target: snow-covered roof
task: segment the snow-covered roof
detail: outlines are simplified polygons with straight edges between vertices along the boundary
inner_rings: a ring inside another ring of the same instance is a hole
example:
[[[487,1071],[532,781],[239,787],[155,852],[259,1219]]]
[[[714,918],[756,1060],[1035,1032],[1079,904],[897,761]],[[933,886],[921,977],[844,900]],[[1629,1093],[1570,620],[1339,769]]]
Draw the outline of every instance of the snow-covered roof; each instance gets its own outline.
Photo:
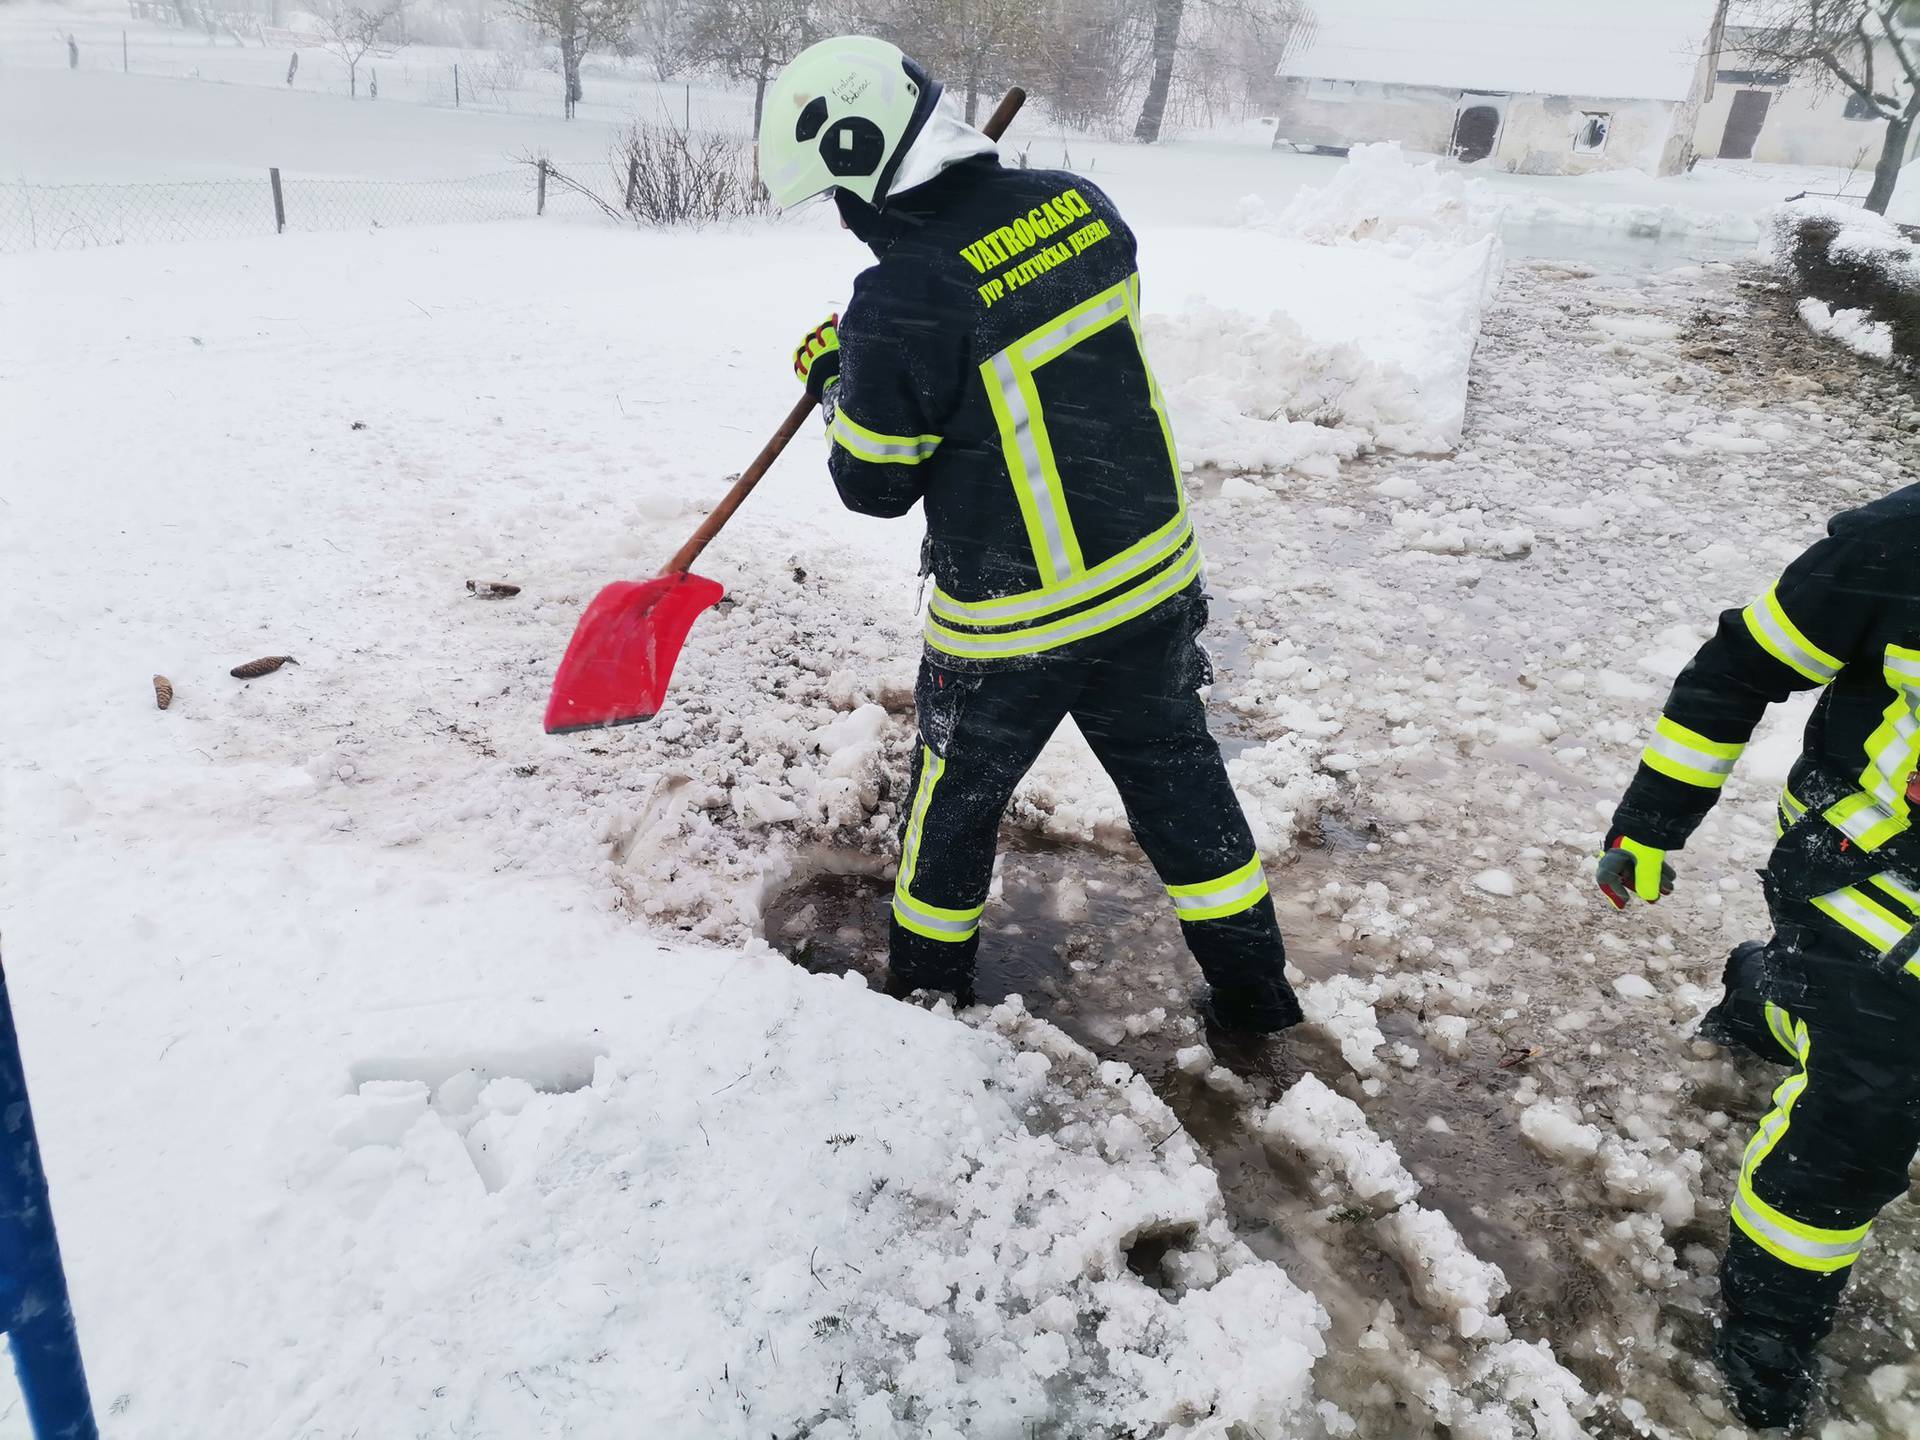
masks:
[[[1447,0],[1318,0],[1312,31],[1296,43],[1278,69],[1281,76],[1603,98],[1679,100],[1688,96],[1717,11],[1716,0]]]

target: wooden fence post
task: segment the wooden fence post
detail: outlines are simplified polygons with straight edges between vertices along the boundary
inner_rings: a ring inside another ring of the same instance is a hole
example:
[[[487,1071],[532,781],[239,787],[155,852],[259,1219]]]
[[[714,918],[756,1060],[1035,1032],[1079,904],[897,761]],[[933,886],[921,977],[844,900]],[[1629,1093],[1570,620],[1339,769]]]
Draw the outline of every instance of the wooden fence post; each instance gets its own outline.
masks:
[[[269,172],[276,223],[276,234],[283,233],[285,226],[285,214],[281,175],[278,167],[271,167]]]
[[[543,158],[538,161],[538,173],[536,215],[543,216],[546,198],[548,162]]]
[[[624,207],[629,213],[633,212],[637,188],[639,162],[637,155],[630,157]]]

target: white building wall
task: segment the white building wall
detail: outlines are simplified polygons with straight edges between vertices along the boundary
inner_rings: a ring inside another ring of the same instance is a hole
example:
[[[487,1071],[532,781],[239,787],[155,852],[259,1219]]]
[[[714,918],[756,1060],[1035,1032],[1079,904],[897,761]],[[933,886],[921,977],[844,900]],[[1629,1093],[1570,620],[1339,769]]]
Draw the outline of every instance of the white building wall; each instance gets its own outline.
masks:
[[[1344,147],[1378,141],[1397,141],[1410,150],[1439,155],[1449,154],[1457,115],[1464,108],[1483,103],[1504,111],[1505,118],[1490,163],[1501,170],[1532,174],[1576,174],[1629,167],[1667,175],[1684,166],[1690,109],[1685,102],[1532,95],[1485,96],[1453,89],[1283,78],[1276,83],[1276,143]],[[1589,112],[1610,116],[1606,146],[1594,152],[1577,151],[1575,141]]]
[[[1459,90],[1340,81],[1281,78],[1276,82],[1276,140],[1304,146],[1348,147],[1366,142],[1397,141],[1410,150],[1431,154],[1447,153],[1461,94]]]
[[[1695,144],[1700,155],[1711,159],[1719,154],[1735,95],[1744,90],[1764,90],[1772,99],[1751,158],[1758,162],[1849,167],[1857,161],[1870,170],[1880,154],[1885,122],[1845,118],[1846,93],[1804,84],[1781,87],[1738,84],[1724,81],[1717,83],[1713,96],[1701,109]]]
[[[1678,104],[1650,100],[1618,101],[1587,97],[1515,95],[1508,102],[1506,122],[1494,159],[1500,169],[1524,174],[1545,175],[1580,174],[1602,170],[1637,169],[1656,174],[1671,173],[1681,162],[1669,152]],[[1603,149],[1589,152],[1575,149],[1575,141],[1589,113],[1608,115],[1608,135]]]

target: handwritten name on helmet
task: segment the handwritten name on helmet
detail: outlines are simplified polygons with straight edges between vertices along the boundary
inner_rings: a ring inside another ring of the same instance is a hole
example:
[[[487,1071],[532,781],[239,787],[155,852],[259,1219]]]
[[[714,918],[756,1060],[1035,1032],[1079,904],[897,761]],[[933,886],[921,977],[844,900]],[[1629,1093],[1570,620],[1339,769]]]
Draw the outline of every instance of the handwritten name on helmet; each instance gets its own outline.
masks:
[[[961,254],[979,274],[1004,264],[1034,247],[1044,239],[1092,213],[1090,207],[1076,189],[1069,188],[1008,224],[1000,226],[961,250]]]

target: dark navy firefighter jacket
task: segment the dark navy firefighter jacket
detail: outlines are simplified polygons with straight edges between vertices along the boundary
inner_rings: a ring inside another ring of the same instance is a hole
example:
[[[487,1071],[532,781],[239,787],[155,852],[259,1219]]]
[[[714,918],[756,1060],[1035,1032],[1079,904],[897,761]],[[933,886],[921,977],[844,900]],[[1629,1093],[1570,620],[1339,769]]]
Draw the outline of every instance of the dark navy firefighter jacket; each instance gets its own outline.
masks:
[[[927,648],[944,663],[972,669],[1026,663],[1125,625],[1174,600],[1197,603],[1201,568],[1166,407],[1144,355],[1135,239],[1103,192],[1070,172],[1004,169],[993,156],[965,160],[875,210],[855,202],[841,204],[851,229],[874,249],[879,262],[860,276],[839,327],[842,373],[829,393],[831,472],[845,505],[860,513],[895,517],[924,501],[933,592],[926,631]]]

